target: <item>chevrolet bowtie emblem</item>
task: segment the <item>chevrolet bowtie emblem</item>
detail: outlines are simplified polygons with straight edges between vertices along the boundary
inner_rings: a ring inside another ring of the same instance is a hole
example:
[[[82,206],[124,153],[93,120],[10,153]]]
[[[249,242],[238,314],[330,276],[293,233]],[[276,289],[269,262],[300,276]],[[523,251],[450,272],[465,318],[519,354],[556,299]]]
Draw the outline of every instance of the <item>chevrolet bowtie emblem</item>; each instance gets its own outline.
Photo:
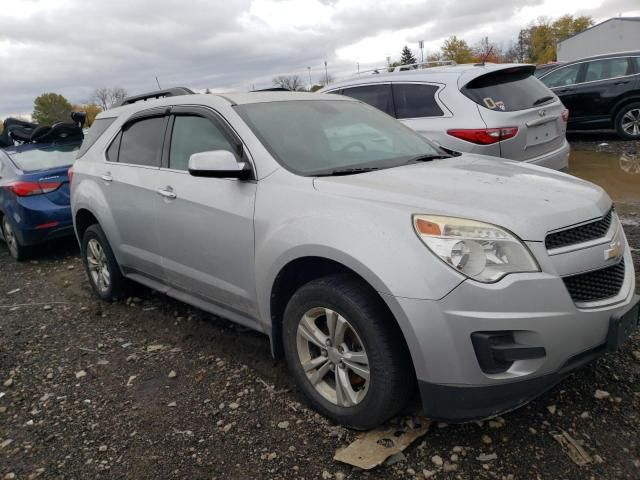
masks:
[[[617,241],[609,244],[609,248],[605,249],[604,254],[604,260],[615,259],[621,258],[624,252],[622,244],[620,241]]]

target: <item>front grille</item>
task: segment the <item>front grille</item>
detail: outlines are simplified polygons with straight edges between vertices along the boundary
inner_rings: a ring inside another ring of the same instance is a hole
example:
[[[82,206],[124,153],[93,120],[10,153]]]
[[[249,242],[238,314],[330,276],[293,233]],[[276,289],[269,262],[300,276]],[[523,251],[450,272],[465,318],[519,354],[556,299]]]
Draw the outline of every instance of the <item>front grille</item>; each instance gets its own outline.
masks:
[[[545,242],[546,248],[549,250],[586,242],[600,238],[605,236],[610,227],[612,219],[612,209],[602,219],[583,225],[553,233],[547,235]]]
[[[571,297],[575,303],[582,303],[599,301],[616,296],[622,287],[625,275],[625,266],[623,259],[618,264],[598,270],[562,278]]]

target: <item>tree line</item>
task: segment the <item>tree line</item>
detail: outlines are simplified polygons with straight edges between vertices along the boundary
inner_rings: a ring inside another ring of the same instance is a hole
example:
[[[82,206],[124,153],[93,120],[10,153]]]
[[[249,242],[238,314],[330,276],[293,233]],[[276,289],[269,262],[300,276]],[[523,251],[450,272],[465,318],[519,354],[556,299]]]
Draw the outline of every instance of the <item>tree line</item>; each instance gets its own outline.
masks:
[[[525,63],[544,64],[557,60],[557,43],[585,30],[595,24],[590,16],[579,16],[575,17],[568,14],[553,20],[547,17],[541,17],[527,27],[520,30],[517,39],[512,40],[505,48],[491,41],[486,37],[473,45],[469,45],[465,40],[454,35],[445,40],[438,51],[427,54],[425,60],[430,62],[445,61],[452,61],[459,64],[484,62],[501,63]],[[281,75],[273,79],[273,86],[288,90],[297,91],[308,90],[308,86],[299,75]],[[416,56],[406,44],[402,50],[399,60],[387,62],[389,69],[399,66],[418,63]],[[325,82],[311,85],[310,90],[314,91],[323,87]]]

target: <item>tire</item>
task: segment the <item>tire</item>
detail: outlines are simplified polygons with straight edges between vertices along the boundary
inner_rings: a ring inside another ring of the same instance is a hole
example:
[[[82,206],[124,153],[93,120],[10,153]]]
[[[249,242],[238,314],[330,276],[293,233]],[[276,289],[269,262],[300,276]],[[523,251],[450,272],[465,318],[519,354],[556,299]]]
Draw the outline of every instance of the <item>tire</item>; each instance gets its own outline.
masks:
[[[82,259],[89,282],[96,295],[103,300],[108,301],[124,297],[129,286],[128,280],[123,276],[110,246],[102,229],[97,223],[87,228],[84,234],[81,247]]]
[[[284,312],[283,339],[286,360],[295,382],[305,395],[314,409],[335,422],[359,430],[370,429],[386,421],[404,408],[414,391],[415,377],[408,352],[395,323],[383,302],[371,288],[360,280],[348,275],[331,275],[307,283],[292,296]],[[323,340],[334,339],[336,343],[320,349]],[[334,333],[343,330],[332,337],[329,323],[343,326],[333,328]],[[302,364],[315,365],[306,371]],[[314,387],[312,379],[320,379]],[[310,323],[302,317],[314,320]],[[366,379],[367,367],[370,376]]]
[[[640,101],[623,106],[617,114],[614,121],[616,131],[620,137],[626,140],[640,140]]]
[[[13,227],[7,216],[0,216],[2,232],[5,241],[9,250],[10,255],[17,261],[23,261],[28,259],[30,252],[29,248],[21,244],[19,239],[15,234]]]

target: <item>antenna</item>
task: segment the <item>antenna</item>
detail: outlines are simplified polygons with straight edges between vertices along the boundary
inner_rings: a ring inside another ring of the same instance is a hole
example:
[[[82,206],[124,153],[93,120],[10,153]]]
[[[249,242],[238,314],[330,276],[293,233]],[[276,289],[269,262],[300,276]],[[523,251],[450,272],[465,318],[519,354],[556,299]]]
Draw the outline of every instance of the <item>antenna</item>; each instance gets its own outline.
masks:
[[[156,81],[159,89],[162,89],[162,87],[161,87],[157,76],[155,76]]]
[[[490,56],[493,50],[493,46],[491,46],[483,57],[481,61],[481,65],[484,66],[487,58]]]

